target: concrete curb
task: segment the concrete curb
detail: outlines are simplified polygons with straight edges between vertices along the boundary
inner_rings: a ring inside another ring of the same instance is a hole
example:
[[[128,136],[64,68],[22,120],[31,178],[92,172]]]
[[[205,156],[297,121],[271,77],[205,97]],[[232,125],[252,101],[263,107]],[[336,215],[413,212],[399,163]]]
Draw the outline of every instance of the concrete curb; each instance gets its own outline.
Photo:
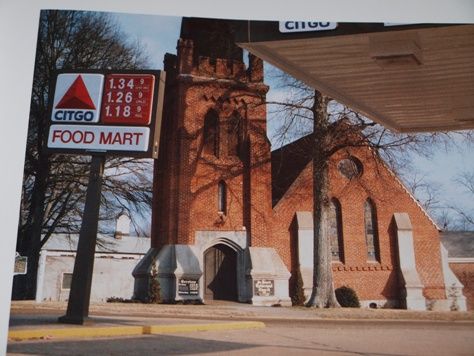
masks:
[[[247,329],[256,328],[265,328],[264,322],[250,321],[243,322],[212,323],[208,324],[196,324],[156,325],[134,326],[87,327],[73,327],[52,329],[48,328],[15,330],[10,330],[8,334],[9,340],[18,341],[33,339],[48,339],[71,338],[106,337],[121,336],[127,336],[157,334],[202,331],[225,330]]]

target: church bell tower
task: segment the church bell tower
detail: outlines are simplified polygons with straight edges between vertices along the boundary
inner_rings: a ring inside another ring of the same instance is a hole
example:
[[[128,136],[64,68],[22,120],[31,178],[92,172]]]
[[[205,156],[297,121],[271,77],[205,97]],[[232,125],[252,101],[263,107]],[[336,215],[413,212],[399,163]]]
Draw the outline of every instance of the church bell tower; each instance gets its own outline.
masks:
[[[224,299],[267,305],[275,304],[276,298],[281,303],[288,303],[288,272],[271,244],[272,207],[271,202],[271,161],[270,144],[266,134],[266,113],[265,96],[268,88],[263,82],[263,61],[249,54],[247,66],[243,60],[243,51],[234,43],[233,28],[236,22],[210,19],[184,18],[177,47],[177,55],[165,55],[164,66],[167,76],[159,159],[155,162],[152,231],[152,249],[134,272],[138,292],[148,265],[156,260],[164,299],[197,299],[201,300]],[[266,278],[259,278],[259,264],[266,260]]]

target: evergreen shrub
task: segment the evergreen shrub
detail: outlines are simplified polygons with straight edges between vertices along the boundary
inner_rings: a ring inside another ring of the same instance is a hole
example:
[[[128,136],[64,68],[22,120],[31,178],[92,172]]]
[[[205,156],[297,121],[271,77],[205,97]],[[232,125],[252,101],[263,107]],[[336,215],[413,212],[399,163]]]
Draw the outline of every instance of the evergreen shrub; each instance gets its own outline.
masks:
[[[360,308],[360,304],[359,299],[355,291],[351,288],[347,286],[343,286],[341,287],[336,289],[335,292],[336,298],[339,303],[341,307]]]
[[[303,306],[305,302],[305,298],[303,285],[303,281],[301,273],[299,266],[296,270],[296,274],[294,279],[293,282],[293,288],[291,298],[293,307],[294,306]]]

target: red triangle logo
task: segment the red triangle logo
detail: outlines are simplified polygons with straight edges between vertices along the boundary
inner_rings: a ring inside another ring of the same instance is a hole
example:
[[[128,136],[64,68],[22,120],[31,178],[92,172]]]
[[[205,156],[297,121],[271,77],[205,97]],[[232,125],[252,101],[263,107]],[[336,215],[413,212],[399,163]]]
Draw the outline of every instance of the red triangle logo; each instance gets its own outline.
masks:
[[[85,109],[96,110],[95,106],[90,96],[86,86],[80,74],[72,84],[58,104],[57,103],[56,109]]]

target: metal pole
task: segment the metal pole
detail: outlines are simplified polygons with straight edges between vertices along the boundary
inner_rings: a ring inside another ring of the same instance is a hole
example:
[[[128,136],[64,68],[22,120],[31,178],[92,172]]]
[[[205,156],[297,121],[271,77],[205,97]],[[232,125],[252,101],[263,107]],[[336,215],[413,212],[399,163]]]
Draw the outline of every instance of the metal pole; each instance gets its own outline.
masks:
[[[59,322],[73,324],[84,324],[85,320],[88,316],[95,250],[97,234],[102,178],[104,168],[105,156],[101,155],[92,155],[91,166],[82,222],[80,232],[69,297],[68,306],[66,315],[59,318]]]

